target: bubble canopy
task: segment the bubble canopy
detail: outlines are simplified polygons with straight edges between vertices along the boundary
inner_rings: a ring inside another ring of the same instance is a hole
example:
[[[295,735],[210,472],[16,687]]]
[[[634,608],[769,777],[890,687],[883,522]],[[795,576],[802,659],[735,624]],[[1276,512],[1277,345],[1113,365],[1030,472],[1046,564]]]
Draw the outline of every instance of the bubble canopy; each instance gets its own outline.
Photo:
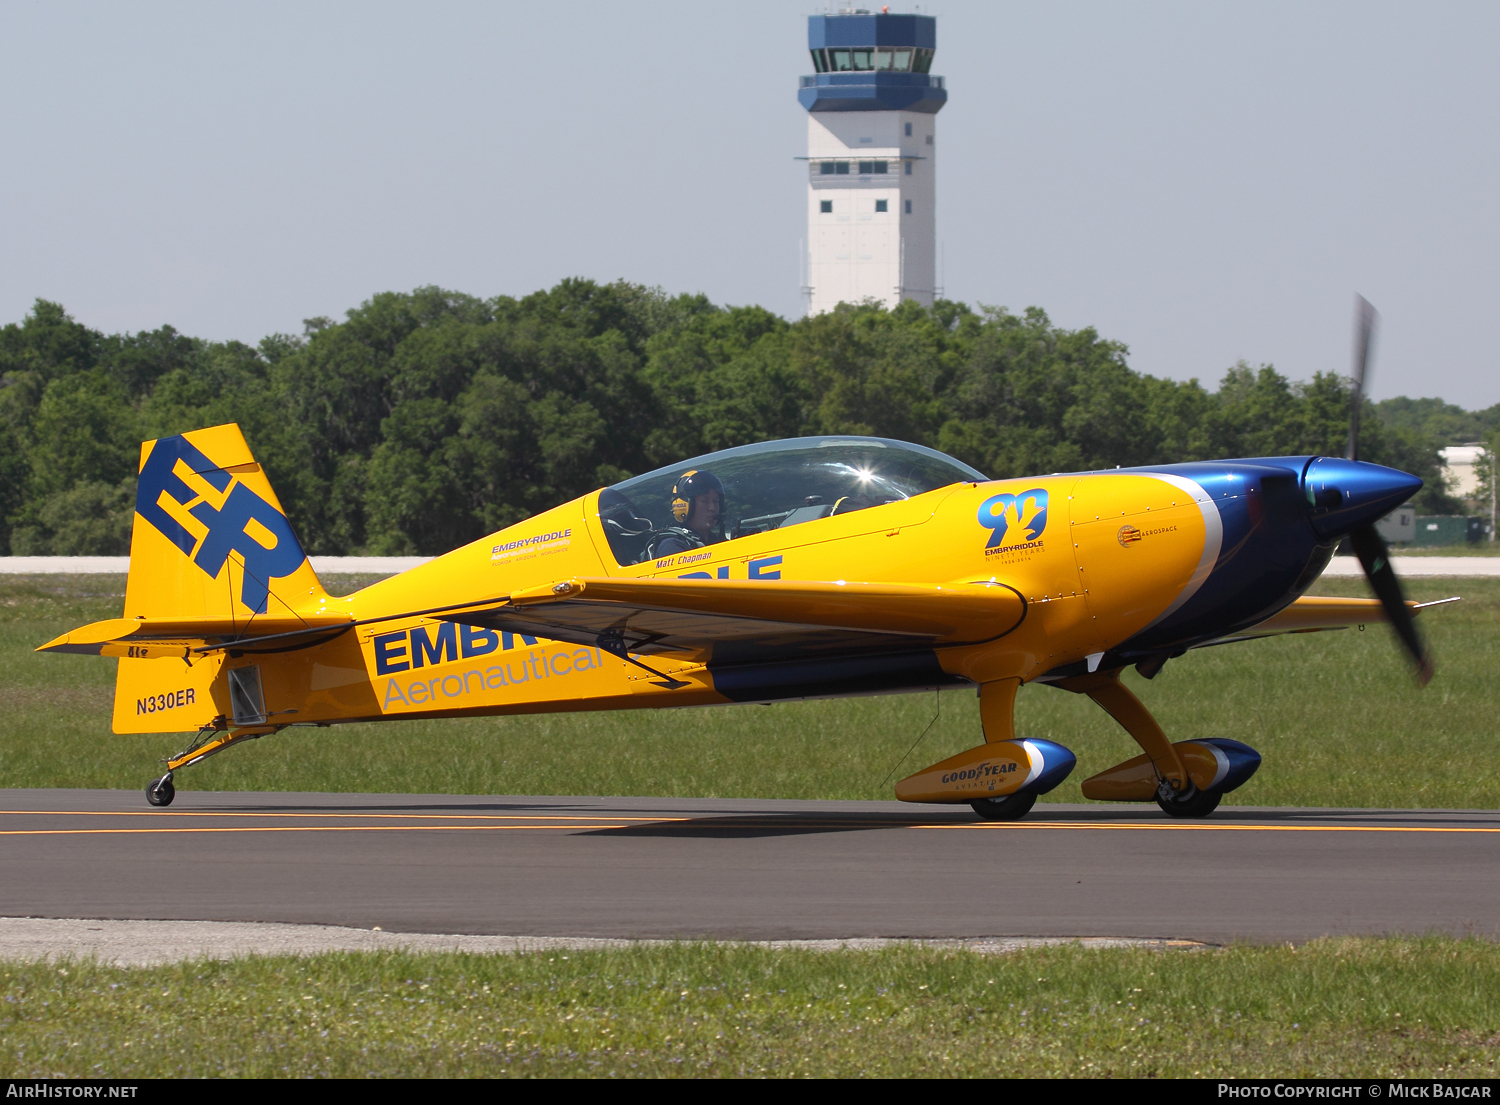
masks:
[[[984,481],[988,478],[965,464],[929,448],[892,439],[855,436],[828,436],[787,439],[733,448],[695,457],[616,484],[601,492],[600,515],[615,558],[624,566],[648,560],[661,533],[683,525],[672,512],[672,490],[679,477],[691,471],[711,472],[724,486],[720,525],[709,544],[874,507],[961,482]]]

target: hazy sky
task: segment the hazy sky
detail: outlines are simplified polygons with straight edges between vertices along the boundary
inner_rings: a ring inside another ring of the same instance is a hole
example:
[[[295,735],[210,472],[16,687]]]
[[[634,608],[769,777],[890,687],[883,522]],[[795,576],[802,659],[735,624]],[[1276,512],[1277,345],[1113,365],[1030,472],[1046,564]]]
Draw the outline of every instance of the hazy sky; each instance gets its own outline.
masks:
[[[335,317],[377,292],[432,283],[482,296],[528,293],[570,275],[637,281],[797,315],[806,125],[795,82],[806,71],[805,0],[720,3],[70,3],[0,0],[0,322],[20,320],[36,296],[61,301],[81,322],[113,332],[171,324],[188,334],[253,341],[322,313]],[[1056,322],[1125,341],[1137,370],[1214,383],[1233,361],[1270,362],[1294,378],[1348,367],[1353,292],[1362,291],[1383,313],[1372,393],[1440,396],[1472,408],[1500,402],[1496,306],[1500,285],[1500,5],[1492,3],[1018,3],[953,0],[939,8],[935,73],[946,75],[951,99],[937,119],[938,227],[948,297],[975,303],[1045,308]]]

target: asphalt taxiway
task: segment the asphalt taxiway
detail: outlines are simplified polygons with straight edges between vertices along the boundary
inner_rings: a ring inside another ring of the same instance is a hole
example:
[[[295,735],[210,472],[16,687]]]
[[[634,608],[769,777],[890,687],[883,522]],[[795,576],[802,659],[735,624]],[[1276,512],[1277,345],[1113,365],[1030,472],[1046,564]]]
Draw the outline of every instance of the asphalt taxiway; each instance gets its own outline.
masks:
[[[1447,933],[1500,937],[1500,811],[1410,811],[1224,808],[1205,821],[1173,821],[1151,806],[1039,806],[1023,822],[978,822],[966,808],[918,807],[894,803],[625,798],[180,792],[172,807],[152,810],[139,792],[64,790],[0,790],[0,916],[280,923],[413,933],[624,939],[820,940],[858,938],[1094,937],[1267,942],[1346,934]]]

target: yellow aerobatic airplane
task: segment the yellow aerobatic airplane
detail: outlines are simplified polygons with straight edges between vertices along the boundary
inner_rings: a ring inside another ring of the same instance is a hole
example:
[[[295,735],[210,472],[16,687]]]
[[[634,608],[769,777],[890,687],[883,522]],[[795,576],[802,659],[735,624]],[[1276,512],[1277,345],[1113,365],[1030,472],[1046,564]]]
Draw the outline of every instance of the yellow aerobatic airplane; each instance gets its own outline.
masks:
[[[900,781],[898,799],[969,804],[986,818],[1016,819],[1072,771],[1074,755],[1056,742],[1015,737],[1012,705],[1021,684],[1038,681],[1090,696],[1128,731],[1144,752],[1083,782],[1087,798],[1155,802],[1173,816],[1204,817],[1259,767],[1257,752],[1220,737],[1172,743],[1119,676],[1131,664],[1148,679],[1189,648],[1280,633],[1391,621],[1426,679],[1432,669],[1373,523],[1421,487],[1417,477],[1354,459],[1308,456],[1193,463],[994,481],[940,452],[890,439],[833,436],[776,441],[715,452],[593,492],[341,599],[326,594],[238,426],[225,424],[143,444],[124,616],[73,630],[40,649],[118,657],[113,731],[197,733],[146,791],[153,806],[172,802],[174,772],[228,747],[297,724],[705,705],[900,692],[971,683],[979,692],[984,743]],[[1301,598],[1344,538],[1352,539],[1378,599]]]

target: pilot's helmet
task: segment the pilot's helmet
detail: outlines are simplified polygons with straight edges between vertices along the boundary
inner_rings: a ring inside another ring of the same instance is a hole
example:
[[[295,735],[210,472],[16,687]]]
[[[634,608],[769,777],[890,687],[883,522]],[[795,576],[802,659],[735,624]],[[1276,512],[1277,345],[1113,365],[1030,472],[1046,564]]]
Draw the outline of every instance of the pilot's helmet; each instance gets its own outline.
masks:
[[[725,495],[724,489],[720,480],[712,473],[706,470],[689,470],[678,477],[672,489],[671,507],[674,518],[680,523],[687,523],[692,515],[695,497],[713,491],[719,491],[722,511]]]

